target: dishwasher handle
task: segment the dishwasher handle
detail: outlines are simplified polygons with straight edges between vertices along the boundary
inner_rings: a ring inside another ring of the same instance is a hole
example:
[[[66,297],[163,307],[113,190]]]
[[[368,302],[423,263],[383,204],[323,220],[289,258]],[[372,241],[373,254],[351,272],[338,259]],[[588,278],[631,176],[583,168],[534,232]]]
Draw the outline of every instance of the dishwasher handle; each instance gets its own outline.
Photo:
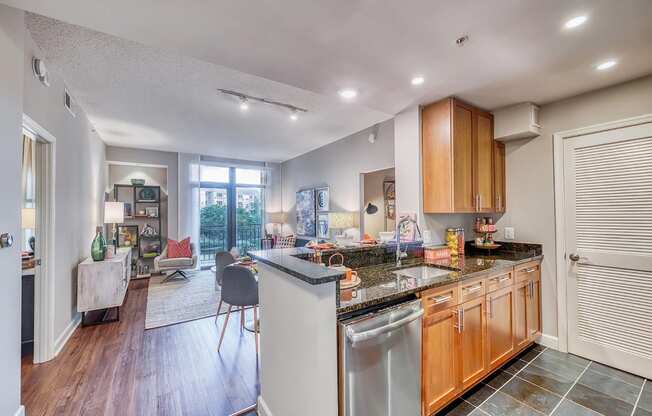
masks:
[[[419,318],[425,313],[422,307],[414,312],[396,321],[380,327],[357,333],[351,328],[347,328],[346,333],[347,337],[350,341],[353,347],[358,343],[374,338],[392,331],[410,323]]]

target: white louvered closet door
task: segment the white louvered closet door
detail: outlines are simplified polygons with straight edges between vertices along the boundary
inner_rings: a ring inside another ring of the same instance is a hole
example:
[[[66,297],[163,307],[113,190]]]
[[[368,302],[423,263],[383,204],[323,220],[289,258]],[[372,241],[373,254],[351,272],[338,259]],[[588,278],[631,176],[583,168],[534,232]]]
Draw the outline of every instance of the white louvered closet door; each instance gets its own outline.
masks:
[[[565,213],[567,262],[568,342],[569,352],[652,379],[652,124],[648,123],[635,126],[576,137],[564,140]]]

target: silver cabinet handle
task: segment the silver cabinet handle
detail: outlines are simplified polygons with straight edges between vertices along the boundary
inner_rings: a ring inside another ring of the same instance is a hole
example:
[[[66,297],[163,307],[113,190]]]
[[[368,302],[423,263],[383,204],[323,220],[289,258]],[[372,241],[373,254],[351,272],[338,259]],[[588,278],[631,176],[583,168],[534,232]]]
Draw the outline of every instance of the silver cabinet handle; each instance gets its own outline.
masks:
[[[457,317],[457,325],[455,325],[456,330],[457,328],[458,333],[462,333],[464,329],[464,310],[465,309],[461,308],[456,311],[453,312],[456,313]]]
[[[498,283],[501,283],[505,281],[510,279],[510,276],[506,276],[498,279]]]
[[[526,273],[531,273],[536,271],[538,269],[536,268],[529,268],[524,270],[522,270]]]
[[[468,292],[466,293],[471,293],[476,292],[482,289],[482,285],[481,284],[473,287],[468,287],[464,289]]]
[[[464,331],[465,323],[465,311],[462,307],[460,310],[461,314],[461,328],[460,332],[462,332]]]
[[[443,296],[439,295],[441,296],[434,296],[429,298],[429,300],[434,301],[435,306],[436,305],[447,302],[448,301],[452,299],[452,295]]]
[[[490,318],[493,318],[492,301],[494,300],[490,297],[488,297],[487,310],[487,312]]]

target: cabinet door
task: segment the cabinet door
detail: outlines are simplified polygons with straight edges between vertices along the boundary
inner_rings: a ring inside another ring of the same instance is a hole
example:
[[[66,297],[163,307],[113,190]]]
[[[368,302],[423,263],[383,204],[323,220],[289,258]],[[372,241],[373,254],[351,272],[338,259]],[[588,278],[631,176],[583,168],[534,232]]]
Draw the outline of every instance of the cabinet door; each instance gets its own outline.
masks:
[[[486,349],[486,323],[485,296],[469,301],[461,305],[459,310],[461,327],[460,334],[461,370],[462,388],[465,389],[479,381],[488,371]]]
[[[514,341],[516,349],[519,350],[524,347],[530,342],[529,337],[528,320],[527,316],[529,309],[529,281],[517,283],[514,288],[515,292],[514,296],[515,298],[515,308],[514,319],[515,323],[514,332]]]
[[[533,341],[540,334],[541,330],[540,307],[540,296],[541,290],[540,279],[533,279],[528,283],[529,295],[527,299],[527,318],[528,340]]]
[[[495,205],[494,211],[501,213],[506,211],[506,184],[505,177],[506,173],[505,168],[505,143],[494,141],[494,207]]]
[[[459,373],[459,355],[458,312],[455,307],[447,310],[435,313],[425,317],[423,327],[422,387],[423,393],[423,415],[430,415],[455,397],[462,391]]]
[[[454,100],[453,115],[453,178],[454,212],[476,212],[473,178],[473,133],[474,117],[472,107],[467,106]]]
[[[493,162],[494,158],[493,119],[491,115],[477,110],[474,114],[475,127],[473,160],[474,158],[474,190],[476,199],[475,204],[477,211],[484,212],[490,212],[494,210],[494,169]]]
[[[515,304],[513,287],[508,287],[491,293],[487,297],[487,339],[490,369],[497,367],[509,358],[515,350],[514,345],[514,306]]]
[[[452,194],[452,135],[451,128],[452,104],[453,100],[448,99],[423,107],[421,112],[422,144],[422,165],[423,199],[424,212],[453,212]]]

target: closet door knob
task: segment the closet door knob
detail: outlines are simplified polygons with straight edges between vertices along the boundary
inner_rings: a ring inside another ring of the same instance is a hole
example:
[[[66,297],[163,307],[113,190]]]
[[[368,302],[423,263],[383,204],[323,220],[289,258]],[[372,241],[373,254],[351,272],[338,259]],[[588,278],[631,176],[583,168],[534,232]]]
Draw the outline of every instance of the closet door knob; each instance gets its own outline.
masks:
[[[14,239],[13,235],[12,235],[8,233],[4,233],[0,234],[0,248],[5,248],[10,247],[13,245]]]

